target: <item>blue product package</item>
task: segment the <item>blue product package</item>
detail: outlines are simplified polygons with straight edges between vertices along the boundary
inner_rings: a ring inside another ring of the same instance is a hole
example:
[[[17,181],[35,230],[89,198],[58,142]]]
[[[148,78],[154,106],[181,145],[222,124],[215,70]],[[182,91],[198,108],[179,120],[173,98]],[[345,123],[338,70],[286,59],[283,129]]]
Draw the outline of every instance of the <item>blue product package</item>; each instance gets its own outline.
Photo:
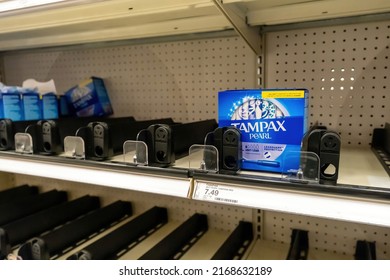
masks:
[[[60,95],[59,100],[59,113],[60,117],[68,117],[74,115],[76,114],[71,113],[71,109],[67,100],[66,96],[64,95]]]
[[[43,95],[42,96],[42,103],[43,119],[47,120],[50,119],[58,119],[59,115],[59,104],[58,99],[56,94],[52,93],[47,93]]]
[[[21,97],[19,93],[4,93],[2,94],[3,116],[5,118],[10,119],[14,121],[19,121],[24,120],[24,117],[22,104]]]
[[[246,89],[244,90],[230,90],[218,92],[218,116],[219,126],[233,126],[237,128],[241,131],[242,148],[242,169],[251,170],[273,172],[282,172],[291,169],[299,169],[299,157],[294,160],[283,161],[284,157],[290,153],[300,152],[302,139],[307,129],[308,91],[305,89]]]
[[[3,93],[0,92],[0,119],[4,119],[4,113],[3,98]]]
[[[100,116],[111,115],[113,112],[106,88],[104,84],[103,79],[95,77],[91,77],[91,78],[83,82],[67,91],[65,95],[70,106],[71,110],[75,115],[79,117],[94,116]]]
[[[24,120],[38,120],[42,119],[42,106],[40,98],[40,95],[36,92],[27,92],[22,94],[22,103],[24,115]]]

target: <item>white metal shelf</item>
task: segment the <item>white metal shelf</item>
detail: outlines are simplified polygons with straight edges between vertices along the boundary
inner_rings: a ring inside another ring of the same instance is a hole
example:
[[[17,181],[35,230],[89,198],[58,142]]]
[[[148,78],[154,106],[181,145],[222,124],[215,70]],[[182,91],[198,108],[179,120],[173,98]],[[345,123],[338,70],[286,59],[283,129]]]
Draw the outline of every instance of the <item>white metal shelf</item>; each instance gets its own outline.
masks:
[[[174,178],[161,176],[157,176],[152,174],[144,174],[127,172],[113,171],[103,167],[80,167],[75,161],[75,165],[57,163],[33,160],[28,158],[18,159],[6,157],[0,157],[0,161],[1,171],[27,175],[38,176],[44,178],[49,178],[89,184],[103,186],[127,189],[132,190],[181,197],[188,197],[190,182],[188,178]]]
[[[199,180],[195,182],[195,189],[194,199],[217,203],[230,204],[238,206],[242,206],[265,210],[269,210],[294,214],[333,219],[380,226],[390,227],[390,205],[389,201],[373,200],[358,198],[351,196],[329,195],[321,195],[308,192],[278,189],[274,187],[272,188],[267,187],[267,183],[250,188],[245,186],[235,185],[222,182]],[[205,196],[206,189],[218,191],[218,196]]]
[[[170,169],[160,169],[160,175],[155,174],[155,170],[151,169],[145,173],[138,173],[134,168],[127,171],[125,166],[116,164],[80,165],[78,160],[68,163],[50,162],[32,157],[15,158],[7,156],[0,157],[0,163],[2,171],[7,172],[89,184],[186,198],[215,203],[303,215],[381,226],[390,227],[390,203],[387,193],[390,189],[390,179],[377,160],[369,150],[362,150],[360,154],[353,149],[342,150],[341,170],[346,169],[339,174],[344,184],[337,187],[320,185],[321,189],[317,189],[316,185],[310,186],[298,185],[296,189],[276,180],[265,180],[264,174],[250,177],[241,176],[243,181],[235,181],[236,176],[214,177],[205,176],[201,177],[194,175],[194,186],[189,178],[176,178],[170,175]],[[361,193],[371,186],[366,182],[375,184],[372,192]],[[181,166],[182,171],[186,174],[186,166]],[[110,166],[122,168],[120,169],[110,168]],[[383,197],[380,196],[383,189]]]
[[[216,5],[222,6],[231,12],[228,18],[234,17],[239,20],[252,26],[269,25],[345,17],[390,12],[390,4],[384,0],[374,0],[369,2],[362,0],[326,0],[318,1],[286,0],[274,1],[230,0],[226,1],[216,0],[182,0],[156,1],[134,0],[130,2],[123,0],[91,2],[85,4],[60,6],[47,9],[38,9],[2,14],[0,21],[0,37],[1,45],[0,50],[10,50],[54,46],[60,46],[96,42],[145,38],[225,30],[234,28],[225,15],[217,9]]]
[[[333,186],[323,186],[323,190],[315,191],[310,191],[310,187],[305,189],[293,187],[286,189],[281,186],[271,185],[265,181],[249,183],[236,181],[226,182],[219,180],[195,179],[193,198],[211,202],[250,207],[257,209],[267,210],[339,220],[390,227],[390,201],[386,199],[381,200],[380,195],[374,199],[363,196],[356,196],[350,192],[354,188],[363,190],[372,187],[378,191],[382,190],[386,192],[390,191],[390,178],[370,149],[353,149],[348,148],[341,151],[339,183],[344,184],[335,192],[331,192]],[[344,195],[342,188],[345,188]]]

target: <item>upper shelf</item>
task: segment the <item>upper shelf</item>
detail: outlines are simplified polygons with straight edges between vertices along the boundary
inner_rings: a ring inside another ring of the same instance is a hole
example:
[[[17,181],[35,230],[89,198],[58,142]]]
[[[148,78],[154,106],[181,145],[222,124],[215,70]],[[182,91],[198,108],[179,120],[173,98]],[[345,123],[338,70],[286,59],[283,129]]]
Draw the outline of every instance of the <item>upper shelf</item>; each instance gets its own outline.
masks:
[[[69,159],[62,157],[31,155],[22,155],[11,152],[0,152],[0,171],[90,184],[186,198],[211,202],[305,215],[390,227],[390,179],[370,150],[356,150],[348,149],[342,151],[341,156],[340,177],[337,186],[284,181],[279,177],[269,174],[243,172],[239,175],[209,174],[188,170],[189,164],[184,160],[176,163],[175,168],[159,168],[153,167],[131,166],[118,162],[100,162],[85,160]]]
[[[98,162],[90,162],[63,158],[23,155],[4,153],[0,157],[0,161],[1,171],[47,178],[105,186],[172,196],[179,197],[188,197],[189,193],[190,181],[187,176],[187,173],[178,171],[169,173],[154,169],[144,170],[140,168],[135,169],[130,167],[114,165],[111,169],[109,163],[102,164]]]
[[[61,46],[88,43],[167,36],[218,31],[237,28],[237,21],[252,26],[268,25],[306,21],[390,12],[390,2],[386,0],[373,0],[369,1],[357,0],[269,0],[265,1],[247,0],[166,0],[162,1],[150,0],[113,0],[111,1],[89,1],[75,5],[45,6],[41,9],[23,9],[17,12],[1,14],[0,23],[0,50],[12,50],[53,46]]]

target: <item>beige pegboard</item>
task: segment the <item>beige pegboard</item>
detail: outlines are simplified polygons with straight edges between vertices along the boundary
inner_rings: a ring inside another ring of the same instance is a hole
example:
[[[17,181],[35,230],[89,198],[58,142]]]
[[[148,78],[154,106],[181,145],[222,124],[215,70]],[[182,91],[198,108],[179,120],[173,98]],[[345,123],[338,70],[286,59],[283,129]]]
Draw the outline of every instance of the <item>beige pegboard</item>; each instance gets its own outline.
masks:
[[[348,222],[325,219],[306,216],[296,215],[269,211],[264,214],[263,218],[266,225],[263,230],[263,239],[289,244],[291,239],[291,230],[296,229],[307,230],[309,233],[309,250],[320,251],[324,251],[336,255],[343,255],[349,258],[353,258],[356,246],[356,241],[361,240],[375,242],[377,259],[390,259],[390,231],[388,228]]]
[[[41,81],[50,79],[54,79],[60,94],[89,76],[99,76],[104,78],[116,116],[132,115],[139,119],[146,119],[162,117],[171,117],[178,121],[186,122],[200,119],[217,118],[217,94],[219,90],[239,88],[252,88],[256,86],[256,56],[241,38],[234,37],[194,40],[185,41],[83,49],[57,50],[46,50],[28,52],[4,53],[4,66],[6,70],[6,82],[11,85],[20,85],[24,79],[33,78]]]
[[[310,92],[309,119],[312,124],[316,121],[340,133],[343,145],[368,147],[371,140],[373,128],[383,127],[386,121],[390,122],[390,78],[389,74],[390,58],[390,21],[341,26],[335,26],[274,32],[267,34],[266,43],[266,87],[301,87],[308,88]]]

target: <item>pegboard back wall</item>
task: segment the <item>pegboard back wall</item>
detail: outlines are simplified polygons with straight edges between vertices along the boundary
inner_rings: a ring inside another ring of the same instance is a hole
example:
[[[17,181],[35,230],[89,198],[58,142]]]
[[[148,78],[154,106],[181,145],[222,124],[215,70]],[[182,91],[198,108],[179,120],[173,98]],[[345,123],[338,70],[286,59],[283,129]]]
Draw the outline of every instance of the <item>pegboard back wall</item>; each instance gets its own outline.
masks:
[[[390,59],[390,21],[349,25],[273,32],[266,35],[266,87],[304,87],[310,90],[309,120],[312,124],[317,121],[321,124],[340,133],[343,145],[367,147],[371,141],[373,128],[383,127],[386,121],[390,122],[390,77],[389,73]]]
[[[58,93],[62,93],[90,76],[98,76],[104,78],[116,116],[132,115],[141,120],[154,118],[171,117],[176,121],[186,122],[217,117],[217,93],[221,90],[239,88],[252,88],[256,86],[256,59],[255,55],[242,39],[237,37],[194,40],[172,42],[96,48],[64,50],[47,49],[38,51],[4,53],[4,62],[5,76],[7,85],[21,85],[23,80],[31,78],[41,81],[54,79]]]
[[[341,221],[318,218],[306,216],[296,215],[270,211],[266,211],[262,218],[265,225],[263,228],[263,239],[290,244],[291,238],[291,233],[292,229],[308,230],[309,244],[309,251],[324,251],[330,254],[346,256],[348,258],[353,258],[355,251],[357,240],[375,242],[377,259],[386,260],[390,260],[390,228]]]

